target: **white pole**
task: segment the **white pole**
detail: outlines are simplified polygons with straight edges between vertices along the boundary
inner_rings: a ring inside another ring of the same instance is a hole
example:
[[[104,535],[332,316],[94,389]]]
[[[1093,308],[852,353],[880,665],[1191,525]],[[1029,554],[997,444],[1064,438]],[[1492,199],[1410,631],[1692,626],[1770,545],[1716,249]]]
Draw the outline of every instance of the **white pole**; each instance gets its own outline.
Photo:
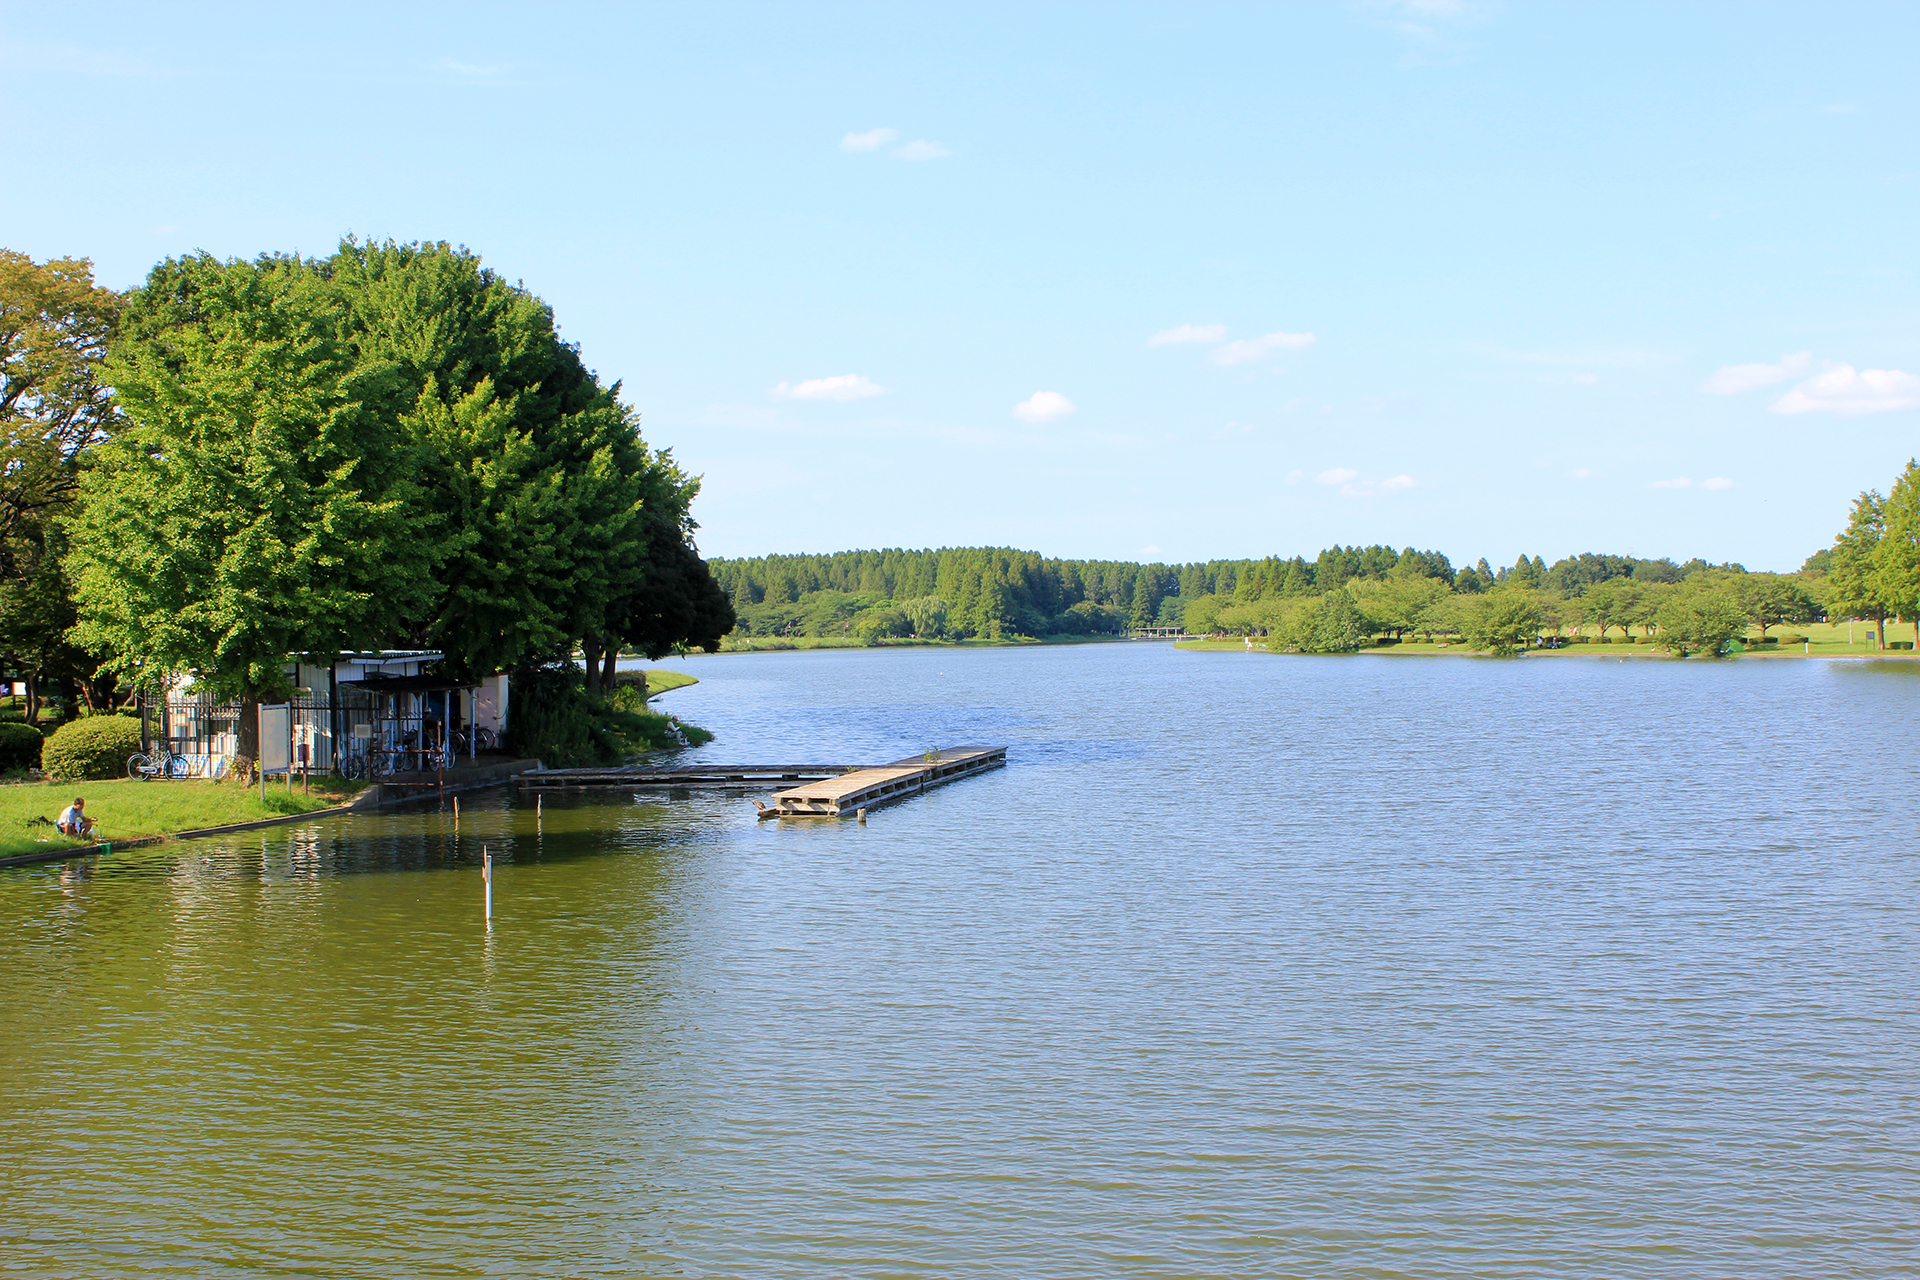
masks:
[[[490,853],[487,847],[483,845],[483,857],[482,870],[484,890],[484,902],[485,918],[490,928],[491,910],[491,862]]]
[[[266,781],[261,748],[264,742],[264,706],[256,705],[256,749],[257,757],[254,762],[259,776],[260,798],[264,805],[266,797]]]

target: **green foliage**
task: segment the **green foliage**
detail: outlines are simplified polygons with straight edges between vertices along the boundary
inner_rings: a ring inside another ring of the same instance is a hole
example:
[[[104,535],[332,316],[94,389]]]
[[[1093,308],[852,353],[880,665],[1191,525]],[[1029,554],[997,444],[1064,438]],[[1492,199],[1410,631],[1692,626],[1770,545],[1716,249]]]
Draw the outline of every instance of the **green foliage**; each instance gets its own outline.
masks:
[[[1877,552],[1885,530],[1885,500],[1876,490],[1860,493],[1853,503],[1846,528],[1836,538],[1831,554],[1827,585],[1829,610],[1838,615],[1883,620],[1890,610],[1888,597],[1882,588]]]
[[[1531,591],[1518,587],[1503,587],[1476,601],[1463,617],[1464,635],[1475,648],[1487,650],[1498,656],[1508,656],[1523,649],[1537,637],[1543,621],[1540,602]]]
[[[64,725],[45,741],[41,754],[41,767],[56,780],[62,782],[106,779],[125,776],[127,758],[141,750],[140,725],[136,719],[114,715],[86,717]]]
[[[116,653],[129,673],[142,662],[195,671],[216,696],[284,693],[286,654],[347,648],[393,633],[406,605],[424,595],[426,562],[419,523],[409,518],[417,457],[397,435],[395,417],[404,388],[390,364],[360,360],[343,297],[315,263],[287,256],[225,262],[202,256],[163,262],[132,296],[106,372],[127,420],[113,439],[93,450],[79,516],[71,525],[83,640]]]
[[[651,713],[637,686],[619,683],[604,697],[587,690],[584,673],[571,663],[529,669],[516,674],[504,747],[513,754],[541,759],[548,767],[577,767],[620,764],[639,752],[683,745],[699,745],[712,739],[710,732],[680,722],[671,715]]]
[[[1683,657],[1693,654],[1720,655],[1745,632],[1748,622],[1747,612],[1731,593],[1723,589],[1709,589],[1677,593],[1660,605],[1656,617],[1661,638],[1670,650]]]
[[[18,721],[0,721],[0,771],[40,768],[44,739],[37,729]]]
[[[1879,596],[1888,610],[1908,618],[1920,617],[1920,462],[1911,460],[1896,480],[1884,503],[1884,531],[1872,555],[1877,572]]]
[[[1280,628],[1279,637],[1286,646],[1306,653],[1323,654],[1354,652],[1366,642],[1369,630],[1367,622],[1349,590],[1341,588],[1326,593],[1319,599],[1297,613]]]

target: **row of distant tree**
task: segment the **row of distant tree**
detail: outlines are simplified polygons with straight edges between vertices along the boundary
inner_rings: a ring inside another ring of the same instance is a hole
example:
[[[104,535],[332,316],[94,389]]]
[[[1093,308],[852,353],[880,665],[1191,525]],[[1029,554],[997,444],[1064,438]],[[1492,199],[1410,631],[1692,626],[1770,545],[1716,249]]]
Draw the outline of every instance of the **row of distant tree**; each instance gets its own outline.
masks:
[[[1825,612],[1824,551],[1797,575],[1749,573],[1740,565],[1587,553],[1548,563],[1536,555],[1497,569],[1483,560],[1457,570],[1442,552],[1374,546],[1330,547],[1311,559],[1300,556],[1173,565],[1060,559],[1004,548],[898,549],[715,560],[711,566],[747,637],[806,636],[876,641],[897,637],[953,639],[1115,634],[1150,625],[1181,626],[1195,633],[1280,635],[1294,648],[1351,648],[1367,635],[1467,634],[1496,614],[1543,634],[1659,628],[1658,612],[1673,600],[1710,596],[1716,618],[1740,614],[1740,627],[1810,620]]]
[[[641,438],[636,414],[561,340],[547,305],[450,245],[347,242],[327,258],[272,254],[250,262],[199,256],[166,260],[126,295],[94,286],[89,262],[0,253],[0,666],[41,686],[52,679],[95,701],[155,672],[191,672],[210,693],[253,701],[286,693],[285,657],[379,647],[443,649],[450,674],[472,676],[562,662],[583,647],[608,685],[614,652],[717,644],[735,620],[695,550],[689,507],[699,485]]]

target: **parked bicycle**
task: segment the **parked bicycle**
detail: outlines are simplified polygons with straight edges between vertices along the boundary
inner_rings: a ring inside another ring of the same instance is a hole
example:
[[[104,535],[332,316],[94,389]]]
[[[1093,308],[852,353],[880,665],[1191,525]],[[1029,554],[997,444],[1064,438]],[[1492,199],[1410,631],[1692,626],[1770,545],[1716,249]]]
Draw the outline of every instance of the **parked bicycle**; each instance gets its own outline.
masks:
[[[476,727],[470,731],[462,730],[455,734],[455,744],[459,754],[465,756],[498,750],[498,739],[493,730],[485,727]]]
[[[169,780],[188,778],[191,773],[191,765],[185,756],[173,751],[163,744],[155,744],[151,750],[130,756],[127,761],[127,772],[130,779],[145,781],[157,778]]]

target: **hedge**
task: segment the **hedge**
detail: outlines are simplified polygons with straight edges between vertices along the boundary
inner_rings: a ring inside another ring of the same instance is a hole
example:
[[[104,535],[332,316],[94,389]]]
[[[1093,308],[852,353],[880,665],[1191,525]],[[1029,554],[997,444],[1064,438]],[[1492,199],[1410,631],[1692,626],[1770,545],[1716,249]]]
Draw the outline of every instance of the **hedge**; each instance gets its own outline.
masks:
[[[74,721],[61,727],[46,742],[41,754],[41,767],[56,780],[62,782],[109,779],[124,776],[127,758],[141,750],[140,725],[136,719],[114,715],[97,715]]]
[[[37,729],[22,722],[0,722],[0,771],[39,768],[41,761],[42,744],[45,740]]]

